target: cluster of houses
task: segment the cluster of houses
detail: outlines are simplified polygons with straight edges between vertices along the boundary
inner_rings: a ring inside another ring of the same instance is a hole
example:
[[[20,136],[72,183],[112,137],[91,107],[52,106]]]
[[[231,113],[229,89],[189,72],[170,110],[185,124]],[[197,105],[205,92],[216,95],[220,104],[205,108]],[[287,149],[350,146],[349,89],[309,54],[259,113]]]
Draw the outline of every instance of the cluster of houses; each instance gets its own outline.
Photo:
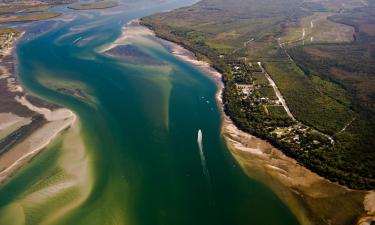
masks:
[[[256,64],[249,63],[242,65],[238,63],[232,63],[232,72],[236,82],[236,87],[243,99],[251,98],[254,103],[260,103],[268,105],[282,105],[274,93],[266,96],[261,94],[260,93],[262,89],[272,89],[272,86],[269,84],[264,75],[264,71]],[[264,82],[258,82],[256,77],[263,77]]]
[[[323,135],[319,132],[301,123],[297,122],[292,125],[285,127],[269,127],[267,128],[270,134],[278,139],[282,143],[294,144],[299,149],[303,151],[310,151],[322,146],[327,145],[327,146],[332,144],[330,139]]]
[[[8,51],[12,48],[13,44],[13,43],[16,39],[17,35],[15,32],[6,32],[4,33],[0,33],[0,57],[2,57],[7,54],[8,54]]]
[[[297,148],[306,151],[312,150],[324,145],[328,145],[332,144],[332,139],[316,130],[295,120],[289,118],[280,101],[276,96],[270,84],[266,78],[263,69],[257,64],[247,63],[238,61],[230,63],[232,73],[234,77],[236,87],[242,99],[251,104],[245,110],[254,110],[254,107],[262,106],[264,109],[263,113],[272,120],[273,119],[280,119],[281,115],[287,122],[277,125],[277,123],[272,123],[272,125],[265,123],[265,129],[269,136],[276,138],[281,142],[293,145]],[[275,115],[268,111],[273,107],[277,107],[279,115]],[[261,91],[267,89],[269,90],[267,92]]]

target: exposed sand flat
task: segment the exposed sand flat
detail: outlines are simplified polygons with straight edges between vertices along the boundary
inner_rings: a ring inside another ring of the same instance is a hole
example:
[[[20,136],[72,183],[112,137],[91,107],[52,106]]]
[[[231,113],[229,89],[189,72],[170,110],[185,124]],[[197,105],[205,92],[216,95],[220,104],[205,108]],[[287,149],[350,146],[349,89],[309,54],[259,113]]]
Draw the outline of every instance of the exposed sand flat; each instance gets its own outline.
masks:
[[[0,113],[0,132],[1,132],[6,129],[19,123],[25,120],[25,118],[21,117],[18,116],[12,113]]]
[[[69,211],[79,206],[88,196],[92,187],[92,177],[90,171],[89,159],[86,154],[83,142],[81,138],[75,114],[71,111],[67,109],[61,108],[54,110],[36,106],[26,99],[23,88],[18,84],[16,79],[10,71],[12,68],[5,61],[1,61],[1,77],[8,92],[11,93],[9,98],[14,98],[14,102],[18,102],[21,108],[43,115],[47,123],[35,129],[31,134],[8,150],[0,156],[0,183],[4,182],[21,167],[28,162],[49,144],[55,138],[63,131],[71,127],[63,137],[63,144],[64,152],[60,158],[59,167],[63,172],[63,179],[48,184],[42,188],[26,195],[15,204],[3,207],[0,211],[10,215],[17,215],[20,221],[25,221],[25,211],[32,210],[36,207],[42,207],[47,204],[52,198],[67,194],[75,197],[69,202],[65,202],[56,209],[54,213],[45,218],[45,222],[57,219],[64,215]],[[0,137],[5,137],[22,126],[31,123],[31,118],[18,116],[12,113],[0,113]],[[12,38],[12,43],[3,52],[10,56],[17,38]],[[14,218],[1,218],[1,222],[8,221],[14,221]]]
[[[53,18],[53,20],[65,22],[65,23],[73,21],[76,17],[77,19],[77,15],[71,14],[67,14],[65,13],[61,15],[61,16]]]
[[[75,183],[74,182],[70,180],[67,181],[63,181],[56,184],[51,185],[47,187],[37,191],[27,196],[23,199],[23,202],[30,202],[30,205],[38,204],[42,204],[47,201],[49,200],[56,195],[68,189],[75,187]]]
[[[365,210],[369,212],[375,212],[375,191],[372,191],[370,192],[366,195],[364,203],[365,203]]]
[[[50,109],[46,108],[37,107],[33,105],[23,96],[22,97],[16,96],[15,99],[17,101],[28,108],[32,111],[36,112],[43,115],[47,121],[54,121],[63,120],[74,116],[73,112],[67,109],[65,109],[63,108],[52,111]]]
[[[64,205],[57,210],[52,214],[47,217],[40,225],[49,224],[53,221],[58,221],[62,217],[72,210],[80,206],[87,198],[91,192],[93,184],[93,176],[91,173],[89,156],[87,155],[83,141],[80,135],[80,127],[76,121],[69,130],[64,136],[63,145],[64,153],[58,163],[62,167],[68,178],[65,182],[56,184],[53,189],[45,189],[53,192],[46,192],[52,194],[58,194],[67,189],[71,188],[75,188],[79,191],[79,195],[72,201]]]
[[[357,225],[371,225],[373,221],[374,223],[375,221],[375,193],[374,191],[370,191],[365,197],[364,203],[366,212],[366,214],[361,217],[358,222]]]
[[[373,219],[375,204],[375,192],[355,191],[331,182],[300,165],[296,160],[287,156],[281,151],[275,148],[267,142],[239,130],[227,116],[223,113],[223,117],[222,132],[229,149],[231,153],[246,173],[249,176],[267,184],[289,207],[296,216],[302,225],[321,225],[325,224],[336,225],[348,224],[351,221],[357,221],[357,225],[367,225]],[[217,101],[223,112],[222,96],[223,86],[221,79],[221,74],[212,68],[208,63],[197,60],[194,54],[180,46],[170,42],[165,41],[174,55],[185,61],[194,65],[206,72],[218,84]]]
[[[31,110],[39,113],[43,115],[49,123],[46,124],[34,132],[28,137],[23,141],[5,153],[0,157],[0,166],[1,164],[0,173],[0,183],[2,182],[17,169],[22,166],[25,162],[34,156],[38,153],[44,148],[62,131],[70,126],[75,122],[76,118],[75,114],[71,111],[67,109],[59,109],[52,111],[46,108],[40,108],[33,105],[24,97],[20,97],[16,96],[16,101],[27,107]]]
[[[122,28],[122,33],[120,37],[118,38],[112,43],[108,45],[102,47],[98,52],[103,53],[109,50],[114,48],[119,45],[125,45],[130,43],[135,40],[139,40],[143,35],[143,37],[148,36],[154,36],[154,32],[147,28],[139,25],[139,20],[133,20],[129,22]]]
[[[16,92],[21,93],[23,92],[23,88],[19,85],[17,83],[15,78],[11,77],[7,78],[7,87],[10,92]]]
[[[0,139],[4,138],[5,137],[22,126],[26,125],[31,123],[31,118],[20,117],[12,113],[0,113]]]
[[[0,166],[1,164],[0,173],[0,183],[2,182],[17,169],[21,167],[25,162],[34,156],[38,153],[50,143],[59,133],[73,124],[76,118],[74,114],[72,114],[67,117],[52,121],[46,124],[38,129],[27,138],[23,141],[5,153],[0,157]]]
[[[1,73],[0,71],[1,76],[0,74],[0,79],[4,79],[9,77],[11,74],[9,73],[8,72],[6,68],[4,66],[0,65],[0,69]]]
[[[37,181],[38,188],[31,189],[31,192],[22,193],[14,203],[4,206],[0,209],[0,216],[15,215],[21,221],[26,221],[26,216],[24,212],[28,212],[48,206],[49,214],[40,221],[39,225],[50,224],[61,220],[61,218],[71,211],[80,206],[87,198],[91,192],[93,181],[93,177],[90,168],[90,159],[85,150],[85,146],[81,137],[79,123],[75,120],[67,119],[64,121],[72,121],[72,125],[66,132],[62,138],[62,150],[55,165],[59,169],[57,174],[50,177],[49,176],[42,180]],[[65,202],[57,202],[51,206],[50,202],[63,197]],[[8,220],[0,217],[1,223]],[[9,218],[8,221],[14,221],[14,218]],[[56,121],[50,123],[56,123]]]

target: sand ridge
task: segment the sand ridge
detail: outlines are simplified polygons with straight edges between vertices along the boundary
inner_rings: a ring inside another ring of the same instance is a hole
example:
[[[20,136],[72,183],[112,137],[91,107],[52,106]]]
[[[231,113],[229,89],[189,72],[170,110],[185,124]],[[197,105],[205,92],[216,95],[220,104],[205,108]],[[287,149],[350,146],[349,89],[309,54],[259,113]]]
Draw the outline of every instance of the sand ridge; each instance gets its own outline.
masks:
[[[8,150],[0,156],[0,183],[3,183],[11,175],[25,163],[37,154],[43,149],[61,132],[72,125],[76,121],[76,117],[74,113],[68,109],[60,108],[53,111],[47,108],[38,107],[34,105],[26,99],[24,89],[18,83],[14,75],[9,71],[12,69],[10,65],[6,64],[10,62],[13,66],[14,61],[4,62],[5,57],[11,57],[17,40],[23,36],[26,32],[22,32],[18,35],[10,35],[8,40],[9,44],[1,50],[2,54],[0,69],[1,73],[0,79],[5,79],[8,93],[12,93],[11,97],[15,94],[14,101],[25,107],[25,110],[29,110],[32,112],[43,115],[47,123],[35,130],[22,141],[20,143],[16,143],[15,146]],[[31,118],[18,116],[12,112],[0,114],[0,131],[1,136],[5,136],[23,126],[31,123]]]
[[[103,53],[116,47],[120,45],[124,45],[129,44],[134,40],[139,40],[140,37],[153,36],[155,36],[154,32],[147,28],[139,25],[139,20],[131,20],[131,21],[126,24],[126,25],[122,27],[121,34],[116,40],[108,45],[103,46],[99,51],[99,53]]]
[[[39,128],[23,141],[5,153],[0,157],[0,164],[3,168],[0,168],[0,183],[4,182],[8,177],[12,174],[26,162],[41,151],[43,149],[60,133],[67,128],[74,124],[76,120],[76,115],[71,111],[67,109],[59,109],[52,111],[46,108],[40,108],[33,105],[24,97],[18,97],[17,95],[16,100],[22,104],[26,106],[31,110],[39,113],[43,115],[46,119],[48,123]]]

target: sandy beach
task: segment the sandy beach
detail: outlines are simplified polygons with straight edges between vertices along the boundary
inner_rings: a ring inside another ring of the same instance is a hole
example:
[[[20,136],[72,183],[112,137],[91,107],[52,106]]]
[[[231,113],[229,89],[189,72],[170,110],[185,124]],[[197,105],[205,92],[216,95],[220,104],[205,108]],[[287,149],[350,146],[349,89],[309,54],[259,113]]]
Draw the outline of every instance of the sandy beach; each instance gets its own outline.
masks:
[[[0,218],[1,224],[5,221],[14,221],[15,216],[20,221],[26,221],[26,216],[25,211],[30,210],[48,203],[50,200],[59,196],[63,193],[74,193],[75,198],[71,201],[67,201],[47,217],[45,217],[42,224],[48,224],[53,221],[57,221],[69,212],[78,207],[85,201],[91,192],[93,184],[93,177],[91,173],[90,159],[88,155],[81,135],[80,126],[76,115],[71,110],[45,102],[44,101],[28,95],[18,82],[14,72],[14,61],[12,56],[17,38],[16,38],[6,51],[7,55],[1,58],[0,66],[1,70],[0,85],[0,90],[3,95],[1,101],[5,102],[8,106],[0,105],[0,135],[2,147],[0,154],[0,185],[5,183],[13,177],[22,167],[26,166],[35,157],[50,145],[53,141],[58,139],[61,143],[62,153],[56,165],[59,169],[59,177],[56,179],[49,180],[47,185],[23,195],[13,203],[2,207],[0,212],[4,218]],[[41,184],[50,178],[45,178],[37,181]],[[8,140],[10,148],[6,145]]]
[[[35,131],[27,138],[22,142],[18,144],[13,148],[8,151],[0,157],[0,164],[3,169],[0,173],[0,184],[2,182],[19,168],[23,165],[23,163],[30,159],[36,155],[43,149],[60,133],[67,128],[73,125],[76,120],[76,116],[72,111],[63,108],[52,111],[46,108],[40,108],[33,105],[24,97],[18,97],[18,96],[14,99],[31,110],[36,112],[42,114],[48,123],[44,125],[40,128]]]
[[[302,166],[295,160],[285,155],[281,150],[277,149],[267,142],[263,140],[239,130],[233,123],[229,117],[225,115],[223,107],[222,96],[224,85],[221,79],[221,74],[213,68],[206,62],[198,61],[193,53],[179,45],[168,41],[162,40],[175,56],[193,65],[202,70],[216,82],[218,88],[217,93],[217,102],[222,112],[222,133],[226,143],[232,155],[236,160],[248,176],[266,184],[278,195],[291,210],[303,225],[310,225],[335,224],[340,225],[349,224],[366,225],[375,220],[375,191],[360,191],[352,190],[338,184],[332,182],[314,173]]]
[[[153,31],[143,26],[140,26],[139,21],[140,20],[131,20],[131,21],[126,24],[126,25],[122,27],[121,34],[115,41],[109,44],[102,46],[98,51],[99,53],[103,53],[112,49],[120,45],[124,45],[131,44],[133,40],[140,41],[139,38],[143,38],[149,36],[153,36],[155,35]]]
[[[18,35],[10,35],[3,48],[1,49],[2,55],[0,62],[1,75],[0,80],[3,84],[2,86],[3,100],[7,102],[11,102],[12,106],[5,108],[0,106],[0,137],[5,138],[15,132],[27,126],[31,126],[32,122],[32,118],[42,115],[45,122],[40,122],[38,126],[32,126],[36,129],[25,135],[28,135],[19,141],[15,139],[11,148],[7,150],[0,155],[0,183],[3,183],[20,168],[42,150],[64,130],[68,128],[74,124],[76,120],[76,115],[70,110],[62,108],[52,110],[34,105],[26,98],[27,94],[18,82],[14,72],[14,61],[12,57],[16,43],[25,33],[22,32]]]

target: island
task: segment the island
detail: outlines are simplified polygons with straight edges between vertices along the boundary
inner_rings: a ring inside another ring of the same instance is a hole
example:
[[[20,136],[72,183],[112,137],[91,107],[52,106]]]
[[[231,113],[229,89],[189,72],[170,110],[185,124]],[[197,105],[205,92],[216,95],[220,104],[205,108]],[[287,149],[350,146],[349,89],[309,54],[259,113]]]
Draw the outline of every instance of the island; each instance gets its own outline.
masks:
[[[78,10],[86,10],[99,9],[103,9],[112,8],[118,6],[118,2],[114,1],[102,1],[98,2],[88,3],[79,4],[71,6],[68,6],[69,9]]]
[[[57,17],[61,15],[61,13],[36,13],[28,15],[23,15],[5,16],[1,16],[0,19],[0,23],[19,22],[36,21],[41,20],[45,20]]]
[[[130,45],[120,45],[103,52],[105,55],[119,59],[128,62],[136,63],[140,64],[159,65],[163,65],[163,62],[152,56],[146,53],[140,49],[134,46]]]
[[[78,0],[44,0],[38,1],[34,0],[28,1],[15,0],[13,1],[5,1],[0,3],[0,15],[7,14],[11,15],[38,12],[45,12],[55,5],[68,4],[74,2]]]

